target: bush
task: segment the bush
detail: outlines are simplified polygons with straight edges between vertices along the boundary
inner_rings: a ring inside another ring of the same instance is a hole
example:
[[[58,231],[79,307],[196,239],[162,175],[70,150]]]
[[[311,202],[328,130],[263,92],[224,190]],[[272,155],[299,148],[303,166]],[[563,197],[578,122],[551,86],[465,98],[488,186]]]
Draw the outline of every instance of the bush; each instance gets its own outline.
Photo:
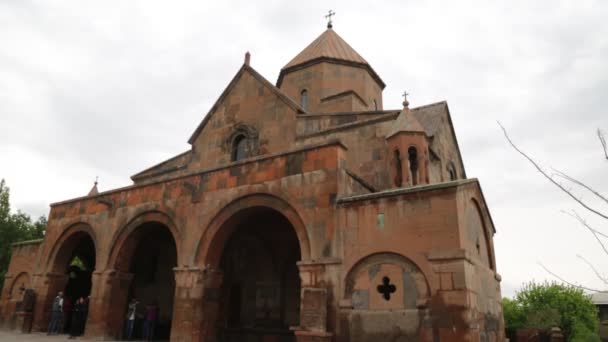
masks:
[[[503,299],[503,309],[507,333],[524,328],[533,328],[545,330],[558,325],[567,341],[600,341],[597,334],[598,324],[597,309],[589,297],[580,289],[555,283],[547,283],[539,284],[532,282],[524,285],[522,289],[518,291],[514,299]]]

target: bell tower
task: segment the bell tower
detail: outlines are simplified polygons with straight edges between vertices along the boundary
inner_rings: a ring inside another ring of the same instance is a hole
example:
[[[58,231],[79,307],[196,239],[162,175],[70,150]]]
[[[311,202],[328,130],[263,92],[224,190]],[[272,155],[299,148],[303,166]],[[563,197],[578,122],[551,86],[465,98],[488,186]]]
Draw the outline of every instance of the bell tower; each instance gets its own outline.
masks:
[[[390,150],[390,174],[392,178],[393,186],[397,188],[420,185],[429,183],[429,175],[428,171],[429,157],[429,149],[427,136],[425,130],[417,119],[412,115],[407,98],[407,93],[404,94],[405,99],[403,103],[404,107],[397,118],[386,138],[388,147]]]

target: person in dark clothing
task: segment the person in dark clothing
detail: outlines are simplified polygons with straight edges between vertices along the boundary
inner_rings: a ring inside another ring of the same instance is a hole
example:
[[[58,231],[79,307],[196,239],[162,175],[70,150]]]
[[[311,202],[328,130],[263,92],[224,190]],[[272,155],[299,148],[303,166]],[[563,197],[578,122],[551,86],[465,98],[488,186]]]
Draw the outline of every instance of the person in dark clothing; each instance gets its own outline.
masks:
[[[85,306],[85,302],[83,297],[80,297],[76,302],[73,307],[73,311],[71,324],[70,329],[70,337],[71,339],[81,335],[83,332],[84,322],[83,322]]]
[[[90,296],[84,298],[84,306],[83,315],[82,328],[82,332],[80,333],[84,334],[84,332],[86,325],[88,317],[89,304],[90,300]]]
[[[69,333],[70,331],[70,327],[71,327],[73,307],[77,299],[73,299],[69,296],[65,296],[63,301],[62,310],[63,314],[62,319],[62,324],[60,330],[63,333]]]
[[[143,337],[148,341],[154,340],[154,335],[157,319],[158,321],[158,306],[156,302],[152,304],[146,306],[145,320],[143,328]]]

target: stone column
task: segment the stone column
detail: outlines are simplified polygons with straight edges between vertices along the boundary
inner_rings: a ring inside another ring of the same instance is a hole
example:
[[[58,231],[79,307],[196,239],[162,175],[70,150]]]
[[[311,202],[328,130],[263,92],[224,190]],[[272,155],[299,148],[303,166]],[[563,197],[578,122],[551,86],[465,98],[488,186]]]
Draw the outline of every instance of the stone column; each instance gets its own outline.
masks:
[[[203,271],[203,290],[201,303],[202,307],[200,321],[200,332],[197,334],[193,334],[192,341],[211,342],[217,342],[218,315],[220,307],[220,292],[223,279],[223,271],[211,269],[207,269]]]
[[[175,274],[175,288],[171,334],[171,341],[201,341],[200,332],[202,321],[204,282],[205,273],[199,267],[177,267],[173,269]]]
[[[11,296],[10,289],[8,285],[12,283],[14,276],[7,273],[4,280],[4,285],[0,297],[0,326],[5,329],[9,329],[9,322],[12,310],[9,308]]]
[[[332,341],[333,334],[327,331],[327,323],[328,293],[325,280],[325,268],[326,262],[310,262],[304,261],[297,263],[300,271],[301,285],[300,324],[298,327],[293,327],[297,342],[311,342]]]
[[[133,278],[133,274],[127,273],[112,269],[100,272],[98,271],[93,272],[92,279],[92,288],[88,315],[85,330],[85,338],[108,340],[121,338],[126,311],[128,293],[131,282]]]
[[[33,331],[46,331],[48,327],[53,299],[56,297],[57,293],[64,290],[68,280],[68,275],[64,274],[50,272],[45,274],[35,274],[34,278],[41,278],[42,281],[35,282],[38,286],[34,287],[37,294],[34,308],[33,321]]]

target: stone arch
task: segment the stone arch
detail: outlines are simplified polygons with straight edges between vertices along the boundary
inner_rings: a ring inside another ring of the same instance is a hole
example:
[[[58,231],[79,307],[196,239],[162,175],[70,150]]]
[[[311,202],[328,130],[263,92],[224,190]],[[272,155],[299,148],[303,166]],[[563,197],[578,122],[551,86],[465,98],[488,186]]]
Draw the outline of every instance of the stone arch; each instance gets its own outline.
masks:
[[[297,212],[289,203],[277,196],[264,193],[254,193],[237,198],[218,211],[212,218],[195,248],[194,265],[202,266],[204,283],[202,303],[204,308],[203,316],[210,317],[204,325],[211,327],[206,333],[227,340],[238,341],[253,338],[286,339],[292,341],[295,333],[289,327],[299,326],[301,319],[301,294],[302,288],[298,261],[310,260],[310,247],[305,225]],[[216,299],[211,300],[206,296],[212,296]]]
[[[225,206],[215,215],[205,230],[202,237],[197,241],[194,252],[192,263],[196,265],[204,266],[209,265],[217,269],[223,249],[217,246],[223,246],[236,227],[224,224],[236,214],[245,209],[259,207],[263,207],[275,210],[283,215],[292,226],[297,236],[300,246],[300,251],[302,260],[309,260],[311,256],[309,239],[305,224],[293,206],[289,204],[286,200],[274,195],[265,193],[248,194],[236,199]],[[215,249],[210,247],[215,245]]]
[[[177,255],[177,265],[180,265],[182,246],[179,231],[172,218],[167,214],[159,210],[152,210],[140,213],[135,216],[126,224],[114,234],[110,243],[110,249],[108,255],[107,267],[113,269],[121,270],[125,271],[125,265],[128,270],[128,266],[123,264],[131,259],[120,254],[126,252],[125,243],[133,242],[132,233],[146,223],[158,223],[165,226],[170,231],[176,245]]]
[[[410,145],[407,150],[408,166],[410,185],[414,186],[421,183],[420,176],[420,152],[418,146],[414,145]]]
[[[148,210],[134,215],[124,226],[115,233],[111,240],[106,274],[109,278],[108,286],[108,304],[104,323],[107,327],[107,335],[116,338],[122,336],[125,315],[129,301],[135,298],[140,301],[142,309],[154,304],[158,309],[155,332],[157,338],[170,338],[174,314],[175,292],[175,279],[174,270],[179,264],[182,244],[179,231],[172,218],[167,214],[159,210]],[[137,331],[134,336],[141,337]]]
[[[12,282],[9,293],[10,299],[14,299],[21,298],[23,291],[27,289],[31,288],[31,278],[28,272],[20,272],[15,278]]]
[[[243,159],[255,156],[259,154],[259,132],[255,127],[244,123],[237,123],[234,127],[231,133],[224,142],[225,150],[229,151],[230,155],[230,160],[233,162]],[[240,143],[244,144],[242,146],[244,149],[242,158],[236,158],[237,154],[239,154],[237,149]]]
[[[96,235],[91,225],[85,222],[79,221],[68,226],[61,234],[54,244],[48,256],[46,269],[51,272],[56,273],[60,272],[61,265],[67,265],[71,256],[72,251],[77,245],[81,238],[88,236],[92,240],[94,248],[95,255],[98,255],[98,245]],[[93,270],[97,268],[97,265],[92,265]],[[100,258],[96,258],[97,261]]]
[[[453,162],[451,161],[449,161],[446,166],[446,171],[447,169],[449,181],[454,181],[458,179],[458,174],[456,170],[456,168]]]
[[[403,162],[403,157],[399,148],[398,147],[394,147],[393,149],[392,162],[395,175],[393,181],[394,185],[397,187],[401,187],[403,184],[403,166],[402,168]]]
[[[406,286],[410,290],[415,288],[416,296],[413,298],[406,298],[404,293],[404,308],[408,309],[413,309],[426,306],[431,294],[430,286],[427,277],[419,266],[408,258],[400,254],[392,252],[381,252],[366,256],[355,263],[347,273],[344,282],[344,298],[353,301],[353,307],[357,309],[357,298],[352,298],[357,296],[356,289],[357,278],[367,269],[370,279],[375,277],[381,272],[380,265],[394,265],[402,269],[404,276],[403,284],[405,290]],[[370,284],[370,291],[378,284]],[[370,297],[373,294],[369,293]]]
[[[495,270],[494,255],[491,242],[492,236],[490,232],[481,208],[477,199],[472,197],[469,202],[472,203],[467,210],[466,218],[468,234],[470,235],[472,229],[471,225],[477,225],[470,221],[478,217],[480,228],[482,232],[484,240],[483,246],[487,254],[488,263],[488,267],[493,270]]]

